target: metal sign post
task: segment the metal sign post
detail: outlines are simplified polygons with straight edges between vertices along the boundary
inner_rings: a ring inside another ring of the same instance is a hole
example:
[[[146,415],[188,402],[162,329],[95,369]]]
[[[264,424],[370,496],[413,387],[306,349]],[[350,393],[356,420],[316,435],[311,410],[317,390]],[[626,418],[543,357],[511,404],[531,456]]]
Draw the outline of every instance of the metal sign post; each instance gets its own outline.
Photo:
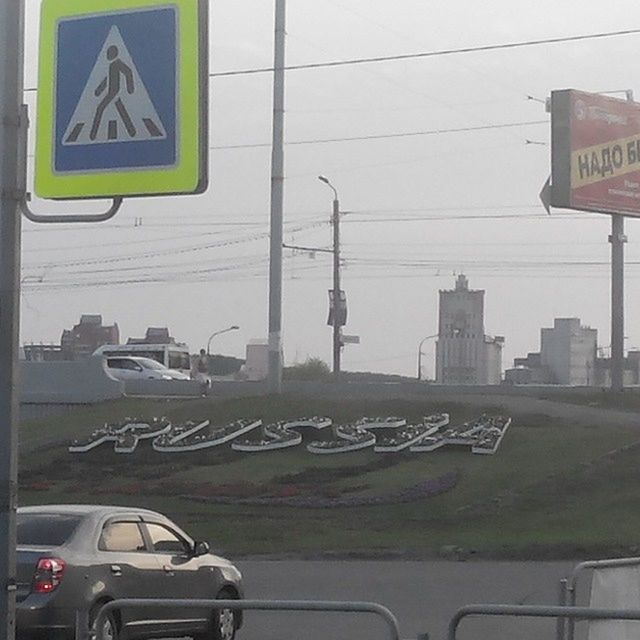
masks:
[[[611,234],[608,239],[611,244],[611,390],[615,392],[622,392],[624,388],[624,335],[625,313],[624,288],[624,246],[627,241],[624,229],[624,216],[615,214],[611,216]],[[626,96],[628,102],[633,102],[633,91],[627,89]]]
[[[549,104],[552,117],[552,178],[544,186],[540,196],[545,208],[556,207],[606,214],[611,217],[611,233],[609,237],[611,248],[611,391],[622,392],[624,388],[624,246],[627,240],[624,230],[624,216],[640,216],[640,105],[634,103],[632,90],[626,90],[626,101],[604,95],[571,90],[553,91]]]
[[[611,234],[608,239],[611,244],[611,391],[616,392],[622,392],[624,388],[624,319],[625,312],[624,289],[624,246],[627,240],[624,231],[624,215],[614,214],[611,218]]]
[[[24,4],[22,0],[0,0],[0,640],[13,640],[15,636],[16,539],[18,419],[17,376],[17,351],[19,336],[20,266],[20,219],[19,204],[22,197],[17,160],[19,156],[23,84],[23,62]]]
[[[159,0],[101,0],[100,7],[70,0],[46,0],[42,3],[38,103],[38,138],[36,146],[36,192],[51,199],[112,198],[113,204],[105,214],[43,216],[30,212],[26,190],[27,108],[22,104],[24,53],[24,0],[0,0],[0,640],[14,640],[16,632],[16,523],[18,463],[18,366],[20,275],[21,211],[33,222],[101,222],[113,217],[120,207],[124,196],[199,193],[207,187],[208,129],[208,37],[207,0],[174,0],[170,6]]]

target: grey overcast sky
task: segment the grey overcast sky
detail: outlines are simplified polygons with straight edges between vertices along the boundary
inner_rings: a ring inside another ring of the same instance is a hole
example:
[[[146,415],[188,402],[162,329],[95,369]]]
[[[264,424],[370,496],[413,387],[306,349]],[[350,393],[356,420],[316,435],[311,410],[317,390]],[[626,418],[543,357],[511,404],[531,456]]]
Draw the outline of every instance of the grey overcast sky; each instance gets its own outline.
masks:
[[[573,88],[589,91],[639,90],[636,70],[639,35],[498,51],[288,72],[286,91],[286,138],[289,142],[478,127],[536,121],[543,123],[494,129],[344,142],[287,145],[286,152],[285,219],[287,243],[322,247],[330,244],[331,191],[316,178],[326,174],[339,190],[343,211],[343,284],[350,305],[346,333],[360,335],[362,344],[345,348],[344,368],[415,374],[418,341],[437,332],[437,290],[453,286],[454,274],[465,272],[472,287],[486,289],[485,331],[506,337],[503,365],[539,347],[539,330],[558,316],[576,316],[599,331],[599,344],[609,345],[609,219],[603,216],[558,211],[547,217],[537,198],[549,171],[549,126],[543,100],[554,89]],[[271,135],[271,74],[215,78],[211,79],[210,188],[204,196],[127,201],[115,221],[101,225],[43,227],[24,222],[22,341],[59,341],[62,329],[72,326],[82,313],[101,313],[106,322],[119,322],[122,337],[142,335],[147,326],[168,326],[174,336],[197,350],[213,331],[238,323],[242,330],[216,338],[211,351],[242,356],[248,339],[267,337],[270,147],[227,147],[268,143]],[[639,28],[640,6],[636,0],[586,1],[556,0],[457,0],[453,2],[418,0],[288,0],[287,63],[292,64],[419,52]],[[287,364],[316,355],[330,362],[330,329],[326,325],[332,258],[285,251],[284,345]],[[217,0],[211,3],[210,34],[212,72],[272,66],[274,3],[270,0]],[[627,347],[640,346],[638,278],[640,274],[640,222],[627,221]],[[27,0],[26,87],[36,86],[39,1]],[[426,344],[425,375],[433,375],[434,344]],[[58,212],[70,206],[35,201],[38,212]],[[25,96],[35,116],[35,94]]]

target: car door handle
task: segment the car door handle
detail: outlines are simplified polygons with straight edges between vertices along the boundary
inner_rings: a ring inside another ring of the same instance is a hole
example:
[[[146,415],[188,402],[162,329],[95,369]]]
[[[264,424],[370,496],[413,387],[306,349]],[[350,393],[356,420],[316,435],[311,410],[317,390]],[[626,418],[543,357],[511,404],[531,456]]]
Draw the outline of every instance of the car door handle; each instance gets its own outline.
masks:
[[[111,573],[116,576],[122,576],[122,571],[121,566],[113,564],[115,565],[111,565]]]
[[[167,576],[174,576],[175,574],[171,566],[165,565],[163,567],[164,571]]]

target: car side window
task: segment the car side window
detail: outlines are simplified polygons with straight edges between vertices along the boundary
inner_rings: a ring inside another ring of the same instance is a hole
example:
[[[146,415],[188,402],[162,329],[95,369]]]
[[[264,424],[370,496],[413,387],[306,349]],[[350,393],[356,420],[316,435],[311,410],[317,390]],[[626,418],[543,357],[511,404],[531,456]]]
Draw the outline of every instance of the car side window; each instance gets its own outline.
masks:
[[[165,526],[153,523],[145,523],[154,549],[157,553],[181,553],[188,554],[190,551],[189,546],[186,541],[181,538],[176,534]]]
[[[118,369],[124,369],[123,364],[121,359],[109,358],[107,361],[107,365],[109,368]]]
[[[103,551],[132,552],[142,552],[147,550],[142,533],[138,524],[134,522],[112,522],[105,525],[102,532],[99,543],[99,549]]]
[[[123,368],[130,370],[137,371],[142,371],[143,369],[138,363],[132,360],[124,360],[123,363]]]

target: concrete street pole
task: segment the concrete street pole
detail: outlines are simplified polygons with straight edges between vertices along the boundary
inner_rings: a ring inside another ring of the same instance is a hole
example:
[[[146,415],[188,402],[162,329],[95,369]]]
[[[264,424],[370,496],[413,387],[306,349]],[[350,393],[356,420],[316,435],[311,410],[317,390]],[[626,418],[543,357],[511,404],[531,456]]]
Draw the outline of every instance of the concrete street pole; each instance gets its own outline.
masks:
[[[337,192],[333,204],[333,287],[334,303],[333,326],[333,374],[336,379],[340,378],[341,364],[341,347],[342,349],[340,330],[340,320],[341,314],[338,312],[341,307],[340,258],[340,207]]]
[[[282,390],[282,282],[283,234],[284,170],[284,124],[285,84],[286,0],[275,0],[274,80],[273,93],[273,117],[271,203],[269,294],[268,384],[270,393],[279,394]]]
[[[16,542],[18,412],[17,382],[20,286],[20,246],[21,220],[17,202],[21,199],[18,168],[21,106],[23,91],[23,64],[24,0],[0,0],[0,640],[13,640],[15,636]]]
[[[334,196],[332,217],[333,233],[333,314],[332,320],[333,334],[332,340],[333,362],[333,375],[336,380],[340,377],[341,365],[341,350],[342,346],[341,335],[340,315],[339,312],[341,305],[340,292],[341,294],[340,273],[340,205],[337,190],[327,177],[321,175],[317,178],[332,190]]]

